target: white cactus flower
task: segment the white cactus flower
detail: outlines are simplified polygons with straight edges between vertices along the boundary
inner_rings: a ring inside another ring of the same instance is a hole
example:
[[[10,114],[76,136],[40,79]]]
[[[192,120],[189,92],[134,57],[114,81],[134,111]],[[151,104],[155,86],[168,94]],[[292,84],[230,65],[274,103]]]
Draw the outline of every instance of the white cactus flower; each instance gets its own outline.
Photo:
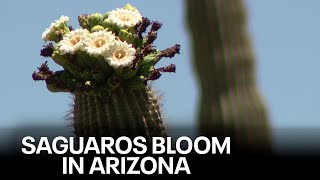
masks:
[[[122,9],[117,8],[117,9],[110,12],[108,18],[109,20],[121,28],[130,27],[132,27],[142,21],[142,17],[138,10],[134,11],[132,10],[121,8]]]
[[[64,36],[62,40],[60,42],[60,50],[61,54],[73,54],[78,50],[84,48],[85,44],[85,42],[89,40],[90,35],[89,31],[85,29],[77,29],[73,31],[72,31]]]
[[[110,49],[107,53],[106,52],[104,57],[105,59],[109,64],[111,66],[116,69],[120,67],[123,67],[130,66],[135,58],[135,54],[136,52],[135,48],[133,48],[131,44],[127,44],[126,42],[119,41],[115,41],[113,45],[112,45]]]
[[[111,33],[113,32],[105,31],[100,31],[92,33],[88,40],[88,41],[84,42],[86,43],[85,51],[86,50],[88,54],[93,55],[101,55],[103,54],[110,49],[110,47],[113,43],[115,40],[115,36]]]
[[[50,27],[45,30],[42,34],[42,38],[45,42],[46,41],[50,40],[50,37],[49,36],[55,33],[55,31],[59,29],[59,26],[61,26],[61,24],[65,24],[69,21],[69,17],[62,15],[60,18],[60,19],[54,21],[56,22],[52,23],[51,23]]]

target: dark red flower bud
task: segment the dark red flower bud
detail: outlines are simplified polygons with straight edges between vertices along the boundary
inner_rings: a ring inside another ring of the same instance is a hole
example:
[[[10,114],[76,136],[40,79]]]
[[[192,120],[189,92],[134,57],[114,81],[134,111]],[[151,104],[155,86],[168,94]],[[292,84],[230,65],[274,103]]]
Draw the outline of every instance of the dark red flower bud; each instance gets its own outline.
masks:
[[[153,81],[159,79],[161,76],[162,75],[159,71],[155,70],[151,75],[144,80],[144,84],[148,84],[146,83],[151,80]]]
[[[147,36],[147,39],[145,45],[149,45],[153,43],[157,38],[157,32],[155,31],[150,31]]]
[[[156,71],[162,72],[175,73],[176,71],[176,65],[175,64],[171,64],[168,66],[156,69]]]
[[[145,56],[149,54],[154,52],[155,50],[153,45],[151,44],[147,44],[149,45],[145,45],[144,50],[143,48],[142,54]]]
[[[47,63],[47,61],[41,65],[38,69],[39,70],[38,72],[34,72],[32,75],[33,80],[37,81],[42,80],[48,80],[46,79],[54,74],[54,72],[49,69]]]
[[[46,57],[51,57],[54,51],[54,47],[52,43],[50,43],[47,45],[42,46],[45,48],[41,49],[40,54],[41,56]]]
[[[151,23],[151,21],[147,18],[143,17],[142,19],[142,23],[141,21],[140,23],[136,25],[136,33],[138,36],[138,37],[142,38],[142,35],[145,31],[146,33],[147,28]]]
[[[131,69],[136,70],[137,69],[137,65],[139,61],[143,58],[143,54],[138,52],[135,54],[135,59],[133,61],[131,65]]]
[[[175,56],[175,54],[180,54],[180,45],[178,44],[174,45],[173,47],[165,49],[166,50],[161,51],[161,52],[158,56],[158,60],[159,60],[164,57],[169,58],[171,58]]]
[[[152,24],[151,31],[157,31],[162,27],[162,23],[161,23],[157,21],[153,21]]]

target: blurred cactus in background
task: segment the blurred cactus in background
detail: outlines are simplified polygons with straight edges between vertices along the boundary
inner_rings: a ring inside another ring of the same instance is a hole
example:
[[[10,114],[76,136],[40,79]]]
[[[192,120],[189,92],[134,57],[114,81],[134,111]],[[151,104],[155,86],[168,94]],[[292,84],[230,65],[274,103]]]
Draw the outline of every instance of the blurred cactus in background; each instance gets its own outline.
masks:
[[[231,136],[233,140],[241,149],[250,150],[260,150],[264,152],[270,152],[271,148],[271,135],[266,107],[257,87],[255,69],[255,59],[247,29],[247,16],[244,0],[203,0],[199,1],[191,0],[186,0],[186,22],[189,28],[190,32],[193,51],[193,60],[194,68],[197,74],[200,87],[200,97],[198,122],[200,134],[208,136],[216,135]]]

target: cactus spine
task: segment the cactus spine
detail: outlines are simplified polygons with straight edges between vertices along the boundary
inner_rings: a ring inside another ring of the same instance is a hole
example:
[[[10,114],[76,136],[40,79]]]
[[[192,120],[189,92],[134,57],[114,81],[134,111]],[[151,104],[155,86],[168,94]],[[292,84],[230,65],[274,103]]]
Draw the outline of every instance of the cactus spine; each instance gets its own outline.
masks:
[[[255,61],[246,27],[246,20],[245,5],[243,0],[207,0],[201,1],[187,0],[187,17],[187,22],[193,42],[194,54],[194,66],[197,74],[201,89],[200,106],[199,118],[198,122],[201,134],[210,135],[223,133],[225,135],[232,135],[237,143],[241,147],[249,148],[249,150],[257,149],[269,152],[270,148],[270,133],[266,108],[256,84],[255,71]]]
[[[132,90],[127,87],[119,87],[119,89],[109,97],[104,97],[97,95],[75,94],[74,107],[73,114],[74,128],[76,136],[88,137],[93,136],[97,137],[108,136],[114,137],[125,136],[133,137],[138,136],[150,137],[155,136],[165,136],[165,130],[160,112],[160,108],[156,97],[149,87],[139,90]]]

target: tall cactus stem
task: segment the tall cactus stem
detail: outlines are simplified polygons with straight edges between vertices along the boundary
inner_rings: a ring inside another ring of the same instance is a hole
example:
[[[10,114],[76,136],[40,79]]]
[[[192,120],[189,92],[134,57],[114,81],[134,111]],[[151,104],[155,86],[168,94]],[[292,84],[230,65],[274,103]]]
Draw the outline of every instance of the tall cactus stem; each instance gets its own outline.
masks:
[[[250,42],[249,35],[247,31],[247,21],[245,5],[243,0],[206,0],[200,1],[186,0],[187,5],[186,10],[187,15],[186,20],[191,34],[194,52],[193,62],[198,78],[201,90],[199,113],[199,118],[198,122],[201,134],[208,135],[220,134],[233,136],[238,145],[251,150],[256,149],[269,152],[271,147],[269,123],[265,103],[256,84],[255,59]]]

